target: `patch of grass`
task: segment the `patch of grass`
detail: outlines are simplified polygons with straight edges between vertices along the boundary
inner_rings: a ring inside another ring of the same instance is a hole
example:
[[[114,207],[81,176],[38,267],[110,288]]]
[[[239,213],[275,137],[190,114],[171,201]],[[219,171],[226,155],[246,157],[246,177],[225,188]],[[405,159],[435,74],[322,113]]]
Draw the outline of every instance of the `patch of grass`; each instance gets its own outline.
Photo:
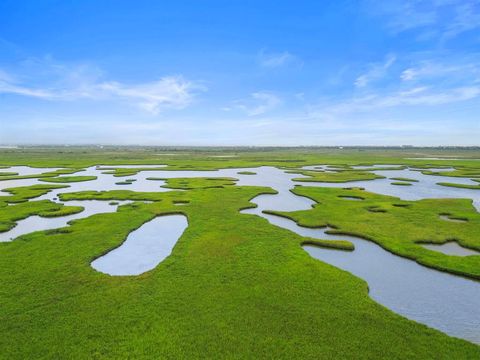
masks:
[[[480,185],[461,184],[452,183],[444,182],[440,182],[436,184],[442,186],[460,188],[467,189],[480,190]]]
[[[354,195],[339,195],[339,198],[346,200],[354,200],[359,201],[364,200],[364,198],[360,196]]]
[[[391,178],[390,179],[390,180],[394,180],[404,182],[416,182],[420,181],[415,179],[403,177],[393,177]]]
[[[471,278],[480,279],[480,256],[472,256],[459,258],[429,251],[416,243],[423,242],[441,244],[455,239],[464,247],[480,251],[480,239],[477,232],[480,227],[480,215],[472,205],[471,200],[461,199],[428,199],[416,201],[403,201],[399,203],[399,198],[375,194],[360,190],[348,190],[332,188],[310,187],[297,186],[293,191],[297,195],[306,196],[322,204],[310,210],[291,212],[273,212],[274,214],[287,217],[295,221],[302,226],[321,226],[332,225],[340,232],[362,237],[375,242],[387,250],[404,257],[412,259],[423,265]],[[469,222],[461,225],[445,221],[439,218],[438,209],[460,218],[468,218]],[[364,197],[364,201],[360,202],[353,201],[349,202],[338,199],[343,195],[349,196],[352,192],[358,196]]]
[[[428,170],[422,171],[422,174],[427,175],[447,176],[448,177],[465,177],[469,178],[474,177],[480,178],[480,169],[464,168],[457,167],[455,170],[449,171],[434,171]]]
[[[84,191],[76,193],[65,193],[59,194],[60,201],[83,200],[125,200],[144,201],[142,200],[151,201],[161,201],[163,197],[161,196],[156,197],[152,195],[157,193],[149,193],[135,192],[128,190],[115,190],[111,191]]]
[[[391,182],[391,185],[404,186],[411,186],[412,184],[408,182]]]
[[[301,174],[308,177],[306,178],[297,178],[293,179],[294,181],[305,182],[326,182],[339,183],[357,181],[366,180],[370,180],[379,179],[384,177],[372,173],[360,171],[343,171],[329,172],[306,170],[296,170],[292,171],[287,171],[290,173]]]
[[[119,185],[130,185],[134,182],[138,180],[135,179],[125,179],[127,180],[117,182],[114,184]]]
[[[301,242],[301,246],[308,245],[320,247],[347,251],[352,251],[354,250],[354,246],[351,242],[347,241],[337,240],[324,240],[318,239],[310,238]]]
[[[338,169],[338,171],[351,171],[356,172],[360,171],[362,172],[381,171],[396,171],[403,170],[407,167],[402,165],[403,166],[399,166],[393,167],[395,166],[388,167],[384,167],[380,166],[376,167],[366,167],[361,169],[349,168]],[[368,165],[369,164],[365,165],[368,166]]]
[[[237,172],[237,174],[242,175],[254,175],[258,174],[256,172],[248,171],[241,171]]]
[[[43,177],[38,180],[44,182],[59,183],[69,183],[80,182],[96,180],[98,178],[95,176],[62,176],[58,177]]]
[[[205,178],[200,177],[196,178],[176,178],[160,179],[166,181],[166,184],[161,187],[167,188],[189,190],[193,189],[220,188],[227,186],[235,185],[236,180],[238,179],[225,177],[209,178]]]
[[[37,179],[46,178],[53,178],[59,175],[71,174],[74,173],[79,172],[84,170],[82,169],[76,168],[72,168],[70,169],[60,169],[53,171],[43,173],[27,175],[17,175],[3,176],[2,175],[1,180],[15,180],[28,179],[32,179],[39,178]]]
[[[3,190],[3,191],[12,194],[9,196],[4,196],[0,197],[0,202],[2,201],[12,203],[24,202],[30,199],[38,197],[43,195],[55,189],[68,188],[68,185],[42,185],[38,185],[9,188]]]
[[[45,217],[54,217],[74,214],[83,211],[83,207],[75,206],[67,206],[47,200],[40,201],[36,201],[24,202],[6,207],[0,207],[0,232],[4,232],[10,230],[15,226],[17,221],[21,220],[34,215]]]
[[[63,227],[65,228],[61,228],[45,230],[44,233],[46,235],[47,235],[66,234],[71,232],[71,229],[67,227]]]
[[[107,171],[101,171],[105,174],[113,174],[113,176],[118,177],[123,177],[136,175],[140,172],[145,171],[161,171],[166,169],[160,165],[158,168],[151,167],[147,167],[143,168],[142,167],[134,168],[124,168],[106,167],[101,167]]]

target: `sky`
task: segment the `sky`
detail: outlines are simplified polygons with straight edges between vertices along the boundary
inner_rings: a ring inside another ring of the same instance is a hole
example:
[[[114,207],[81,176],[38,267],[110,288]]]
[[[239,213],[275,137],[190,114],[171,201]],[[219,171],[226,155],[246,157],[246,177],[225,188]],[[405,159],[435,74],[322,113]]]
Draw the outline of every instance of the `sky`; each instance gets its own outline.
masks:
[[[357,0],[288,1],[284,0],[167,0],[163,1],[89,0],[66,1],[48,0],[0,0],[0,144],[73,144],[262,146],[403,145],[433,146],[446,145],[480,146],[480,0]]]

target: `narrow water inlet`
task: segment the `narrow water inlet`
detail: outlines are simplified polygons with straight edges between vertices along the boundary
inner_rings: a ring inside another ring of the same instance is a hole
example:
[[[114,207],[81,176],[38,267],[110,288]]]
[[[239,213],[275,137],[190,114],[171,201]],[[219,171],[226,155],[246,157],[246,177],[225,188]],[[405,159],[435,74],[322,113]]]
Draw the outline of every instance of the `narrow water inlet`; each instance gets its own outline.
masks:
[[[480,297],[480,284],[476,281],[433,270],[422,266],[413,261],[405,259],[387,252],[379,246],[369,241],[347,239],[355,244],[355,250],[351,252],[333,250],[306,245],[302,247],[313,257],[347,271],[367,281],[369,286],[369,294],[374,300],[395,312],[413,320],[444,332],[444,333],[480,344],[480,309],[477,302]]]
[[[188,226],[187,218],[183,215],[176,214],[156,217],[128,235],[126,240],[118,247],[112,250],[106,254],[94,260],[90,265],[97,271],[107,274],[116,276],[139,275],[153,269],[162,261],[170,255],[176,243]]]
[[[272,224],[292,231],[300,235],[325,240],[347,240],[354,244],[356,250],[349,252],[306,245],[302,246],[312,257],[347,271],[365,280],[369,287],[369,294],[374,300],[395,312],[417,322],[422,323],[450,335],[465,339],[480,344],[480,308],[477,303],[480,298],[480,284],[476,281],[460,277],[428,268],[418,264],[414,261],[397,256],[385,250],[375,243],[357,237],[326,233],[330,228],[309,228],[301,227],[292,220],[261,212],[273,204],[277,205],[284,201],[288,203],[291,196],[297,196],[289,192],[282,192],[276,195],[260,195],[250,201],[259,207],[240,211],[243,213],[254,214],[264,217]]]

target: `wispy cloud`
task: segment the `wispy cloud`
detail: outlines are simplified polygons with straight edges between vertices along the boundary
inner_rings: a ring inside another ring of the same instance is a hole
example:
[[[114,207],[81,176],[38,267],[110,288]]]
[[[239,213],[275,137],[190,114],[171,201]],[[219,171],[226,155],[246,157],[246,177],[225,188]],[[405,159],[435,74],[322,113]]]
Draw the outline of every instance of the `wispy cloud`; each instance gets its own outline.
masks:
[[[361,88],[366,86],[373,81],[381,79],[386,75],[388,70],[393,64],[396,60],[396,56],[392,54],[388,54],[386,60],[382,63],[377,63],[368,65],[368,71],[361,75],[357,77],[354,83],[356,87]]]
[[[430,81],[436,79],[444,79],[450,82],[456,82],[460,81],[465,82],[471,82],[476,80],[480,80],[480,66],[477,62],[459,61],[442,62],[437,60],[426,60],[428,61],[423,61],[402,71],[400,78],[404,81],[423,81],[427,80]]]
[[[465,32],[480,29],[480,0],[433,0],[429,1],[407,0],[394,0],[382,2],[367,0],[368,7],[371,12],[385,19],[389,29],[395,33],[399,33],[414,30],[419,31],[418,40],[424,40],[433,38],[444,39],[453,38]]]
[[[476,0],[471,1],[463,0],[458,2],[454,9],[454,14],[453,21],[448,23],[444,36],[449,38],[454,37],[464,32],[476,29],[480,29],[480,1]]]
[[[8,73],[5,71],[1,69],[0,70],[0,83],[5,82],[13,82],[15,81],[13,77]]]
[[[370,3],[374,12],[386,18],[385,18],[390,29],[395,32],[400,32],[412,29],[433,26],[437,21],[437,15],[438,7],[433,1],[429,4],[424,4],[424,6],[420,6],[420,2],[415,0],[394,0],[381,3],[370,1]]]
[[[182,109],[190,105],[193,99],[193,91],[205,89],[178,76],[168,76],[153,82],[133,85],[128,85],[116,82],[106,82],[98,84],[98,89],[107,95],[132,101],[144,110],[153,114],[158,114],[161,110],[169,108],[174,109]]]
[[[397,91],[386,94],[381,94],[377,93],[369,95],[346,100],[330,106],[324,107],[322,111],[326,114],[334,115],[359,112],[372,111],[384,108],[411,106],[435,106],[475,99],[480,97],[480,86],[466,86],[462,87],[458,87],[441,90],[437,90],[427,87],[417,87],[402,91]]]
[[[271,93],[265,92],[257,92],[252,94],[252,98],[258,102],[258,105],[254,106],[253,108],[247,109],[247,115],[252,116],[263,114],[277,107],[281,102],[280,98],[275,95]]]
[[[349,119],[362,122],[366,119],[384,116],[389,117],[393,115],[409,122],[405,117],[407,113],[415,119],[423,117],[423,122],[430,118],[434,112],[440,112],[444,109],[448,109],[446,117],[456,105],[469,101],[468,108],[462,104],[462,108],[471,109],[477,106],[480,96],[480,67],[478,59],[474,56],[446,55],[428,58],[434,54],[421,53],[397,58],[388,55],[385,61],[370,65],[370,69],[364,74],[356,78],[353,89],[342,97],[334,97],[325,99],[316,104],[310,104],[308,110],[309,117],[318,119],[325,122],[341,122]],[[455,118],[450,119],[455,122]]]
[[[134,84],[128,84],[115,81],[105,81],[101,73],[97,68],[83,64],[77,65],[67,65],[54,62],[50,59],[39,61],[35,59],[33,61],[36,71],[26,74],[22,74],[18,77],[0,69],[0,93],[30,97],[52,101],[73,101],[82,99],[99,100],[117,100],[126,102],[152,114],[156,114],[166,109],[182,109],[191,104],[197,92],[206,90],[203,86],[185,79],[181,76],[166,76],[154,81]],[[27,67],[31,68],[31,62]]]
[[[260,66],[268,68],[276,68],[289,65],[301,65],[302,61],[296,56],[286,51],[278,53],[269,53],[262,50],[258,55]]]
[[[256,116],[264,114],[274,109],[280,105],[282,101],[278,96],[270,92],[262,91],[252,93],[248,99],[238,100],[234,101],[232,105],[223,108],[223,110],[228,111],[238,109],[244,112],[249,116]]]

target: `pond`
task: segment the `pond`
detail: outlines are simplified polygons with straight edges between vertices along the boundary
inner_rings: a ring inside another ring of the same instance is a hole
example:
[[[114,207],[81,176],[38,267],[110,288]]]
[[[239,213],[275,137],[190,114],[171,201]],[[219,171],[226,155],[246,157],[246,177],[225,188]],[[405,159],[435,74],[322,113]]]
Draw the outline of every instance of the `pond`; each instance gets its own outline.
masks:
[[[138,275],[153,269],[162,261],[171,254],[173,248],[180,237],[188,225],[187,218],[183,215],[167,215],[165,216],[160,216],[144,224],[139,228],[131,232],[126,239],[119,247],[96,259],[90,265],[95,269],[103,273],[117,276]]]
[[[464,247],[459,244],[455,241],[450,241],[443,244],[422,244],[423,247],[431,250],[440,252],[446,254],[446,255],[461,256],[480,255],[480,252],[470,249]]]

